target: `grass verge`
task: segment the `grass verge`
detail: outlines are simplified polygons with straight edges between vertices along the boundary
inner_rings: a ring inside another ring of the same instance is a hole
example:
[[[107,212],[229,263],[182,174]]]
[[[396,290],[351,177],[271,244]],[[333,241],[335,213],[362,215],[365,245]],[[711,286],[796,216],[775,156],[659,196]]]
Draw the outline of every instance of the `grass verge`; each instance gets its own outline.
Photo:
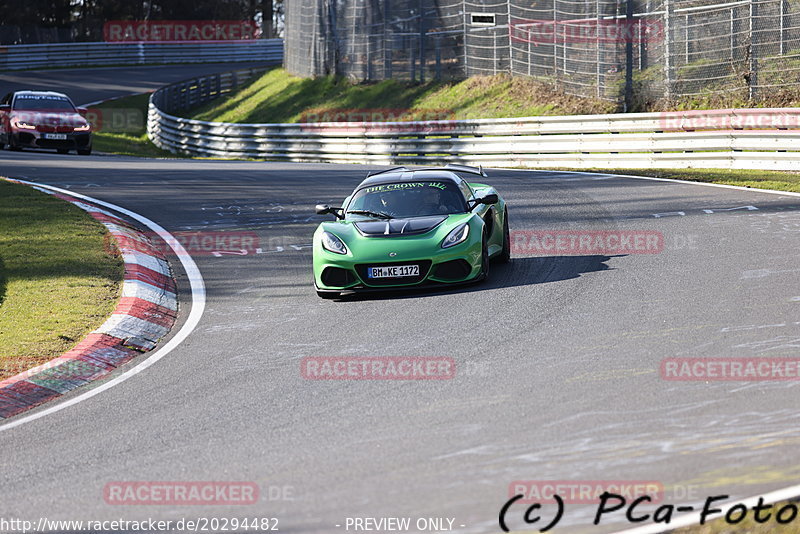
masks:
[[[622,174],[709,183],[793,192],[800,192],[800,172],[782,171],[739,170],[703,169],[568,169],[583,172],[592,172],[614,174]]]
[[[87,334],[101,325],[114,310],[119,296],[124,272],[121,258],[108,254],[104,248],[105,227],[76,206],[27,187],[0,180],[0,379],[6,378],[54,358],[72,347]]]
[[[148,139],[146,122],[148,107],[149,93],[145,93],[122,98],[106,102],[91,109],[99,112],[100,121],[100,128],[93,133],[93,149],[102,152],[141,157],[162,157],[175,158],[180,156],[159,148]]]
[[[477,76],[461,81],[446,82],[434,81],[423,84],[387,80],[375,83],[355,83],[346,79],[333,77],[301,78],[293,76],[280,67],[269,71],[234,93],[212,101],[194,110],[187,116],[200,120],[239,123],[300,123],[305,115],[324,115],[325,110],[384,110],[368,120],[416,120],[429,118],[459,119],[516,117],[525,116],[606,113],[617,111],[616,105],[606,101],[581,98],[565,94],[539,81],[505,75]],[[396,118],[398,112],[402,113],[402,118]]]

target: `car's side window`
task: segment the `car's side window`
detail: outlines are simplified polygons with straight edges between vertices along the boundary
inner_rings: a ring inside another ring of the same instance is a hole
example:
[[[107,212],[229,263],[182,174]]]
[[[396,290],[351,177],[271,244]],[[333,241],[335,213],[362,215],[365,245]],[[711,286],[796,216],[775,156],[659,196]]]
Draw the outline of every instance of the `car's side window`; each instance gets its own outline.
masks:
[[[472,190],[469,186],[467,182],[462,179],[459,184],[459,188],[461,189],[462,193],[467,201],[474,199],[474,194]]]

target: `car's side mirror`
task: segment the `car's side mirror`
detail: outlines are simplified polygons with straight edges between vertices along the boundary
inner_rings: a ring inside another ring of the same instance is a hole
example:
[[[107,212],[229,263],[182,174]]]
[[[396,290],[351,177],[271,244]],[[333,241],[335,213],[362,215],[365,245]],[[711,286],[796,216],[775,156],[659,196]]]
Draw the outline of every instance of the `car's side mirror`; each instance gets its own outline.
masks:
[[[470,208],[470,211],[479,205],[484,204],[493,204],[498,203],[499,199],[497,194],[488,194],[486,196],[472,200],[473,203]]]
[[[78,107],[76,108],[78,113],[83,116],[84,115],[88,112],[88,109],[84,107]]]
[[[0,112],[8,112],[11,110],[11,106],[7,104],[3,104],[5,105],[0,105]]]
[[[316,214],[321,215],[332,214],[338,219],[342,218],[342,215],[338,212],[340,212],[340,208],[333,208],[326,204],[318,204],[315,208]]]

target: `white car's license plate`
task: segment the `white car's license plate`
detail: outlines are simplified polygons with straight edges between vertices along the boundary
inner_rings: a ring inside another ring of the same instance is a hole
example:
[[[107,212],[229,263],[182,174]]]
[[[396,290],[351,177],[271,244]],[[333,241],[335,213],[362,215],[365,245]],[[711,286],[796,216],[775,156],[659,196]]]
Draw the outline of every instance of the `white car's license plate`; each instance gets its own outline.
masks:
[[[55,140],[66,140],[67,138],[66,134],[60,133],[46,133],[42,136],[46,139]]]
[[[419,274],[419,265],[405,265],[401,266],[369,267],[367,273],[368,278],[396,278],[418,276]]]

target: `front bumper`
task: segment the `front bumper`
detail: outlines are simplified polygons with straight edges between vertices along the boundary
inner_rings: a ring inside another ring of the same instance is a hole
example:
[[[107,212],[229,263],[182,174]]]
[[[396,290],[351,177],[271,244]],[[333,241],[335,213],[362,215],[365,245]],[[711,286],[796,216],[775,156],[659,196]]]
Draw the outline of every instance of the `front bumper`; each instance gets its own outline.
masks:
[[[473,284],[483,279],[479,274],[474,278],[456,282],[442,282],[428,281],[409,286],[393,286],[375,287],[363,285],[358,285],[346,288],[333,289],[321,288],[314,281],[314,287],[317,292],[335,294],[361,294],[395,292],[404,289],[408,291],[413,290],[440,290]]]
[[[355,258],[350,255],[339,255],[325,250],[316,242],[314,248],[314,283],[317,290],[322,292],[361,291],[384,291],[390,289],[438,287],[474,282],[480,279],[482,268],[482,244],[478,242],[458,244],[450,249],[442,249],[435,254],[411,256],[404,254],[388,261],[387,254],[372,254],[368,257]],[[419,276],[397,278],[369,278],[366,271],[370,267],[410,265],[419,265]]]
[[[91,147],[91,132],[70,133],[58,134],[59,135],[64,135],[66,139],[47,139],[48,133],[45,133],[33,130],[13,130],[11,133],[11,140],[12,144],[20,147],[35,148],[64,149],[87,149]]]

